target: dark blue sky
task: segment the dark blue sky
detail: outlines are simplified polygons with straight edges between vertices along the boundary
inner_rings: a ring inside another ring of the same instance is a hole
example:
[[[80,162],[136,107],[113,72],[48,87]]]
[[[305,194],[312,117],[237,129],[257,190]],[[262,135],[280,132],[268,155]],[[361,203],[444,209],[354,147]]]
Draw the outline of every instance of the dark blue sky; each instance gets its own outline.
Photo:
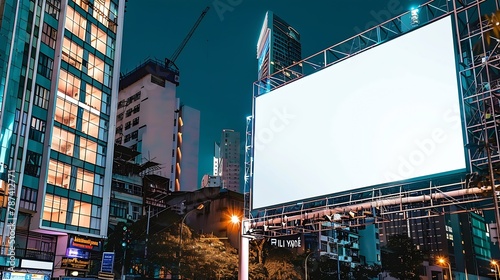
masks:
[[[246,117],[251,114],[252,98],[252,85],[257,76],[256,45],[266,10],[271,10],[290,24],[301,34],[302,56],[307,57],[379,23],[410,9],[414,5],[424,1],[412,0],[332,0],[328,1],[320,0],[211,0],[207,1],[195,0],[129,0],[126,8],[121,72],[128,72],[148,58],[163,59],[172,55],[189,31],[205,7],[210,6],[209,11],[175,63],[180,68],[180,85],[177,89],[177,94],[183,104],[201,110],[201,120],[199,166],[199,177],[212,171],[213,143],[220,140],[221,129],[233,129],[240,132],[244,146]]]

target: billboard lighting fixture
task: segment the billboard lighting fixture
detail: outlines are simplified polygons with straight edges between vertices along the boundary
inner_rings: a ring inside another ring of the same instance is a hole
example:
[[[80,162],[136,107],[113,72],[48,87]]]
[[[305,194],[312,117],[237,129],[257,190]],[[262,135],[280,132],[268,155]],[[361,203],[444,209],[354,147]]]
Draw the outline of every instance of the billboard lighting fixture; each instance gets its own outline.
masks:
[[[414,26],[419,24],[419,12],[418,8],[412,8],[410,12],[411,25]]]
[[[349,215],[351,218],[355,218],[356,217],[356,213],[352,211],[349,211]]]

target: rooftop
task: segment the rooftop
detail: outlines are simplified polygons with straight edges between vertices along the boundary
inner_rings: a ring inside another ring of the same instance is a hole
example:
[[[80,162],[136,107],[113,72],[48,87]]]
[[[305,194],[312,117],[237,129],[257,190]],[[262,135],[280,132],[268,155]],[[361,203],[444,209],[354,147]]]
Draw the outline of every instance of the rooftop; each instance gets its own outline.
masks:
[[[120,78],[120,84],[119,89],[122,90],[126,88],[145,76],[149,74],[156,76],[164,81],[168,81],[178,86],[179,84],[179,71],[174,64],[168,65],[168,60],[164,61],[156,59],[148,59],[133,70],[127,73]]]

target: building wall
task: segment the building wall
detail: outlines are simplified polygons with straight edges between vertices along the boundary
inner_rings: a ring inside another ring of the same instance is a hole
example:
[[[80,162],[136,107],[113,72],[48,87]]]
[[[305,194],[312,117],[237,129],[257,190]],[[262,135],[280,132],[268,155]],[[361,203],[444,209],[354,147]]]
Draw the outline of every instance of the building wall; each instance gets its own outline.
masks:
[[[7,170],[15,171],[16,193],[18,198],[12,216],[17,218],[32,215],[25,238],[18,243],[30,248],[31,255],[24,254],[27,250],[19,246],[19,259],[36,259],[34,267],[23,267],[27,269],[50,264],[53,277],[67,274],[72,268],[62,266],[70,260],[66,253],[67,248],[87,250],[73,237],[77,236],[86,242],[100,244],[101,237],[107,235],[113,147],[108,141],[114,137],[115,108],[118,89],[118,77],[120,62],[124,6],[125,0],[105,0],[90,6],[83,1],[59,0],[18,1],[8,0],[1,2],[0,37],[5,38],[0,47],[0,126],[1,132],[0,161],[5,164],[0,171],[4,187],[8,181]],[[2,242],[7,242],[8,223],[4,223]],[[87,252],[95,255],[99,245],[93,246]]]
[[[149,160],[159,163],[162,168],[156,171],[156,174],[170,178],[171,182],[175,181],[171,171],[172,159],[175,155],[176,139],[176,123],[175,112],[177,108],[176,85],[167,81],[165,81],[163,86],[151,82],[152,76],[153,75],[149,74],[141,78],[131,85],[121,90],[119,94],[119,101],[117,123],[116,143],[136,150],[142,154],[135,161],[140,164]],[[134,125],[134,121],[138,118],[138,122]],[[136,108],[140,108],[138,112]]]
[[[367,218],[366,222],[367,224],[364,229],[359,229],[359,251],[361,263],[367,264],[368,265],[381,264],[380,240],[379,239],[379,229],[378,231],[379,224],[371,223],[375,218]]]
[[[199,188],[198,175],[198,166],[200,134],[200,111],[184,105],[181,108],[181,115],[183,124],[181,128],[182,138],[181,150],[182,154],[181,166],[180,189],[182,191],[193,191]]]
[[[271,11],[267,11],[257,45],[258,75],[259,81],[286,67],[298,62],[302,59],[301,54],[300,34],[290,25]],[[301,72],[300,66],[295,69],[295,71]]]
[[[240,192],[240,133],[233,130],[224,129],[221,134],[220,151],[220,164],[219,169],[221,173],[223,187],[236,192]]]
[[[148,60],[122,77],[120,87],[116,137],[116,143],[134,149],[142,154],[136,158],[136,163],[141,164],[150,161],[160,164],[160,168],[149,169],[145,172],[169,178],[169,191],[180,191],[183,180],[187,189],[197,189],[197,166],[199,146],[199,138],[200,116],[199,111],[187,106],[181,106],[180,100],[176,95],[176,88],[178,84],[178,73],[166,67],[163,62]]]

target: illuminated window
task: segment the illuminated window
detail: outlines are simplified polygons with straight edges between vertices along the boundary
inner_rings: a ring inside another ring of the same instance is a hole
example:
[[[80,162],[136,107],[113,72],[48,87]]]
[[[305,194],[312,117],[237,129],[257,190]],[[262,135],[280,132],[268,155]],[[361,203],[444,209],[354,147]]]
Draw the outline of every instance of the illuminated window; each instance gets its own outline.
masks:
[[[97,143],[93,141],[84,138],[80,138],[80,148],[79,157],[80,159],[90,163],[95,164],[96,162],[97,147]]]
[[[94,137],[98,138],[99,130],[99,116],[96,115],[92,113],[88,110],[83,110],[82,117],[82,126],[81,131],[86,134]]]
[[[84,18],[77,12],[72,8],[68,6],[65,24],[65,28],[75,35],[79,37],[81,39],[85,41],[85,33],[87,22],[85,18]]]
[[[50,47],[50,48],[55,49],[55,45],[57,37],[57,30],[52,27],[45,22],[43,24],[42,30],[42,34],[41,41]]]
[[[67,155],[72,156],[73,154],[73,149],[75,137],[76,136],[72,133],[54,126],[53,131],[51,142],[51,149]]]
[[[49,166],[47,181],[47,183],[65,188],[69,188],[70,181],[71,167],[70,165],[62,163],[52,159],[50,159]]]
[[[78,168],[77,172],[76,187],[76,191],[92,195],[93,193],[94,175],[95,174],[91,172],[83,169],[82,168]]]
[[[75,99],[78,99],[79,91],[80,91],[81,83],[80,79],[62,69],[60,71],[60,76],[58,86],[58,91],[66,95]]]
[[[90,212],[92,208],[92,204],[75,200],[74,203],[73,210],[70,214],[71,220],[71,225],[89,228],[90,226]]]
[[[66,37],[64,37],[62,51],[62,59],[68,63],[69,64],[80,70],[81,70],[82,63],[83,57],[83,48],[74,42],[73,42]]]
[[[94,79],[102,83],[104,82],[104,63],[102,60],[91,54],[89,54],[88,63],[88,69],[87,74]]]
[[[43,219],[49,221],[61,223],[65,223],[66,221],[67,210],[68,206],[68,202],[67,198],[65,198],[49,194],[46,194],[45,197]]]
[[[80,6],[83,10],[87,11],[88,9],[88,0],[74,0],[75,3]]]
[[[72,128],[76,128],[76,120],[77,116],[78,108],[77,104],[76,104],[70,100],[63,99],[62,97],[58,97],[56,102],[55,121],[70,127]]]
[[[106,26],[110,25],[109,24],[109,20],[108,20],[110,13],[110,0],[96,0],[94,3],[94,9],[93,16],[100,22]]]
[[[101,106],[102,92],[98,89],[88,84],[86,86],[86,90],[85,103],[89,105],[91,107],[99,111],[101,110]]]
[[[91,27],[91,46],[103,54],[107,54],[106,52],[106,48],[107,36],[106,32],[97,27],[96,25],[92,24]]]

